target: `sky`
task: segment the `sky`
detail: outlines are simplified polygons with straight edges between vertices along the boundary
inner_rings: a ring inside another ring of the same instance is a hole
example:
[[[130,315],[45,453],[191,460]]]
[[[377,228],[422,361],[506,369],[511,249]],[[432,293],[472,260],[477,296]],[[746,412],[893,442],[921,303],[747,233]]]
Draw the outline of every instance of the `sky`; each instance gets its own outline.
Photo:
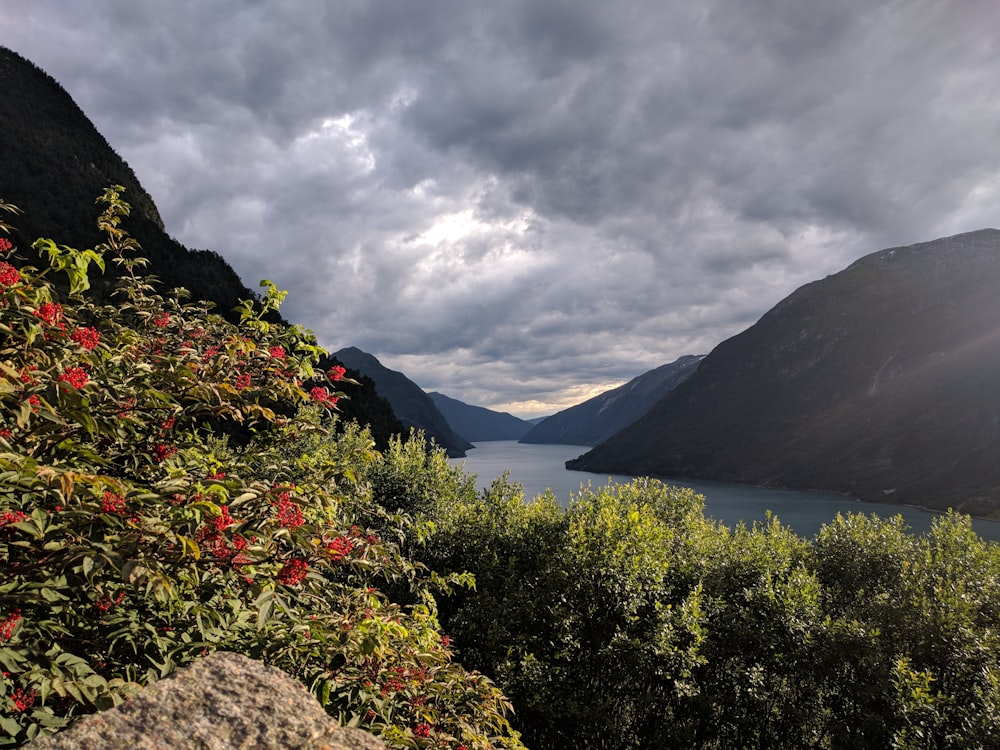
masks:
[[[703,354],[750,325],[795,288],[840,270],[869,252],[1000,224],[1000,4],[992,0],[421,0],[89,0],[3,0],[0,4],[0,43],[27,57],[62,84],[152,195],[170,234],[189,247],[220,252],[252,289],[265,277],[290,292],[282,313],[312,330],[329,351],[356,345],[428,390],[527,418],[551,414],[686,354]]]

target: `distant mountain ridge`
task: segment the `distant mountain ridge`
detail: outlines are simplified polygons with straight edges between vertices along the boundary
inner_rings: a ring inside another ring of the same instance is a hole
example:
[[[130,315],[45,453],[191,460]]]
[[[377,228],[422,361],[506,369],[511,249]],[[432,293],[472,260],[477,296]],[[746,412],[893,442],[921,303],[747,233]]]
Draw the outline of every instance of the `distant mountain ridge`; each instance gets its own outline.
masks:
[[[348,347],[334,352],[333,357],[349,367],[370,378],[375,384],[378,393],[390,403],[394,412],[404,425],[422,430],[428,438],[433,438],[452,458],[465,456],[465,451],[473,447],[469,441],[455,432],[429,396],[417,385],[402,373],[385,367],[376,357],[355,347]]]
[[[745,331],[721,343],[703,361],[695,373],[634,424],[566,466],[589,471],[716,479],[764,485],[839,492],[866,500],[900,502],[941,509],[951,507],[977,515],[1000,517],[1000,293],[1000,230],[987,229],[869,254],[838,273],[799,288]]]
[[[596,446],[640,418],[668,393],[693,374],[705,355],[685,355],[671,363],[663,365],[634,378],[625,384],[551,416],[540,422],[519,440],[523,443],[585,445]]]
[[[486,441],[517,440],[532,428],[532,424],[508,413],[491,410],[484,407],[471,405],[437,392],[427,393],[455,432],[473,443]]]

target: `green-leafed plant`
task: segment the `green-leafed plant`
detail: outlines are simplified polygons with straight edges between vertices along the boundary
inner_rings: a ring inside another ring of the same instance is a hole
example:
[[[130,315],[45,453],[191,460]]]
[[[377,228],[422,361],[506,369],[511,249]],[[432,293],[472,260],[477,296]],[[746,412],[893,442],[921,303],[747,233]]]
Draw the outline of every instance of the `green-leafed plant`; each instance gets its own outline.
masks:
[[[478,585],[440,600],[440,620],[455,639],[461,661],[494,677],[516,707],[515,724],[531,748],[744,748],[991,749],[1000,735],[1000,546],[978,538],[967,517],[943,515],[923,537],[909,534],[899,517],[889,520],[852,515],[835,519],[812,540],[800,538],[776,519],[751,527],[726,528],[705,518],[702,497],[643,478],[617,487],[585,488],[563,509],[548,495],[526,503],[520,488],[503,477],[480,494],[466,489],[460,473],[448,474],[441,458],[425,458],[412,447],[398,446],[383,458],[397,463],[395,472],[380,467],[375,485],[394,507],[420,507],[430,531],[412,553],[435,571],[472,571]]]
[[[43,270],[0,261],[0,743],[14,746],[67,725],[74,716],[115,705],[142,686],[215,649],[233,650],[264,660],[301,679],[341,722],[368,728],[396,747],[521,747],[507,720],[508,704],[492,682],[457,665],[438,625],[433,593],[469,581],[468,577],[431,575],[402,555],[396,540],[407,538],[409,516],[373,504],[364,476],[378,459],[368,432],[352,426],[332,434],[343,368],[316,371],[322,351],[308,330],[271,323],[285,294],[264,281],[262,299],[243,303],[238,326],[185,299],[181,289],[164,297],[142,273],[144,262],[121,224],[130,211],[117,186],[105,191],[99,225],[107,240],[91,250],[77,250],[42,238],[34,246],[51,264]],[[122,267],[114,305],[97,304],[87,297],[90,273],[110,262]],[[52,280],[64,273],[70,294],[58,299]],[[13,253],[10,241],[0,236],[0,254]]]

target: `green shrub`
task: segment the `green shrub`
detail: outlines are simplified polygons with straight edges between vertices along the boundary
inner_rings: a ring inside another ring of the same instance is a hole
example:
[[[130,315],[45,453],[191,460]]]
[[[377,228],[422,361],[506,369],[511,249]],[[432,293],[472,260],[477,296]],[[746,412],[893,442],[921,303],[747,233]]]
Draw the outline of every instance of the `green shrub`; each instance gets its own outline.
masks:
[[[242,304],[236,326],[175,290],[167,297],[158,294],[121,223],[130,210],[115,187],[101,196],[106,208],[98,223],[108,240],[96,249],[80,251],[40,239],[35,247],[51,260],[45,270],[0,263],[0,659],[0,744],[16,745],[64,726],[76,715],[115,705],[137,689],[212,650],[227,649],[261,659],[301,679],[340,721],[370,729],[395,747],[521,747],[507,720],[508,703],[492,682],[456,664],[436,617],[434,592],[468,578],[430,575],[399,552],[412,522],[373,503],[364,475],[378,459],[368,432],[353,426],[332,434],[343,370],[315,371],[322,351],[307,330],[270,323],[285,294],[265,281],[263,299]],[[109,261],[120,265],[116,304],[100,306],[88,298],[89,271]],[[65,273],[70,294],[59,300],[52,277]],[[388,591],[406,591],[406,604],[389,598]]]
[[[837,517],[812,540],[800,538],[773,518],[752,528],[727,528],[706,519],[700,496],[644,478],[618,487],[584,488],[564,510],[548,495],[526,504],[519,487],[503,476],[478,495],[445,491],[448,502],[424,505],[431,534],[413,553],[434,571],[464,570],[475,574],[476,590],[459,589],[439,603],[441,621],[454,638],[462,662],[493,676],[518,709],[513,722],[531,747],[668,748],[994,748],[1000,725],[1000,547],[976,536],[967,517],[942,516],[926,536],[909,535],[900,518]]]

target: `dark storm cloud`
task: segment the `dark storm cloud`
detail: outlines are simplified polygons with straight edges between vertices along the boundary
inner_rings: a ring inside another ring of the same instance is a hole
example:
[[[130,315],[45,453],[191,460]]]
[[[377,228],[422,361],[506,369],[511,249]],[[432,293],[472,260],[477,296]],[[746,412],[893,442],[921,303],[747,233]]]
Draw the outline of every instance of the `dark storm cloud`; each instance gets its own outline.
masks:
[[[1,40],[58,78],[156,199],[170,232],[189,246],[218,250],[251,286],[266,277],[291,291],[285,313],[313,329],[329,349],[357,344],[426,387],[475,403],[526,413],[553,411],[687,353],[701,353],[745,327],[797,286],[842,268],[864,252],[995,224],[1000,188],[1000,57],[995,39],[1000,7],[985,0],[856,0],[828,4],[780,0],[683,2],[550,0],[408,2],[404,0],[177,3],[41,0],[0,9]]]

